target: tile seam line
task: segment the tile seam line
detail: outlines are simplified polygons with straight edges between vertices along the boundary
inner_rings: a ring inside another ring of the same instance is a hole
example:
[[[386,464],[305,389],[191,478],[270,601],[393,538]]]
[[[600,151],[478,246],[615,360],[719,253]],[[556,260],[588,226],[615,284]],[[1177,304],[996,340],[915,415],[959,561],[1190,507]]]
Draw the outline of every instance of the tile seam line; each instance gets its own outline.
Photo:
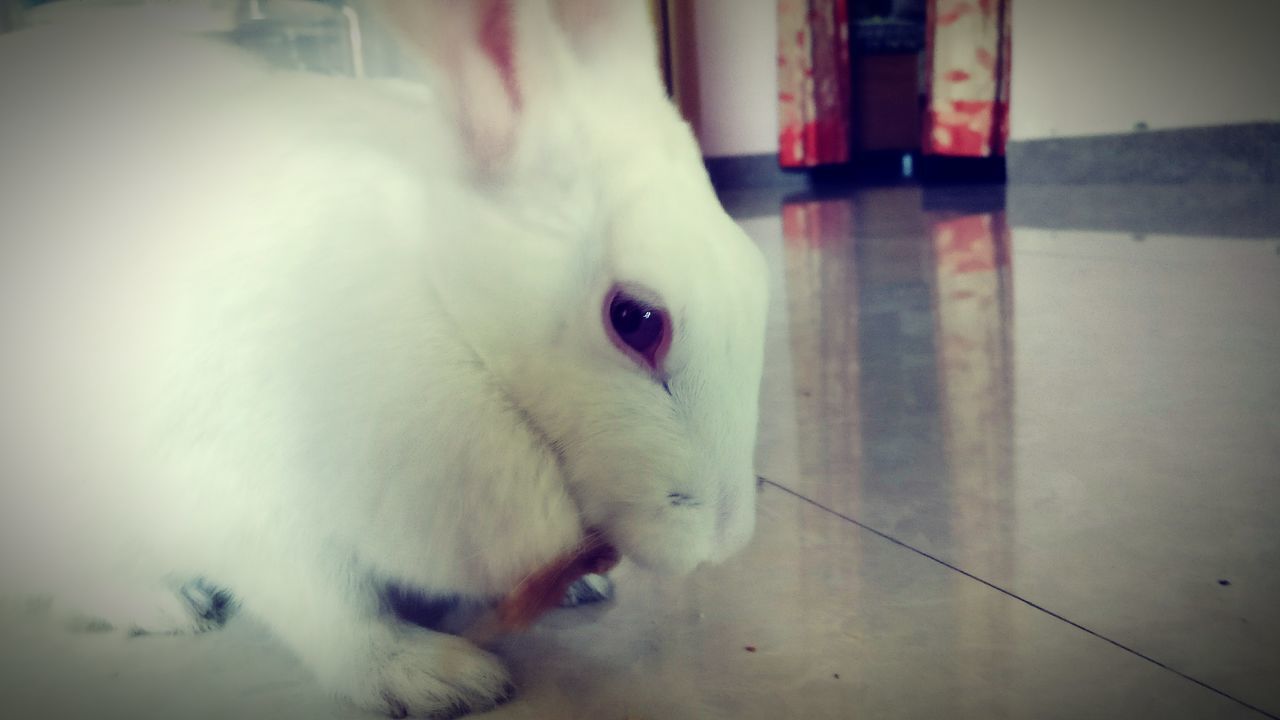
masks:
[[[1128,646],[1014,592],[1006,589],[925,551],[911,545],[848,515],[841,513],[772,480],[760,477],[760,481],[815,507],[848,522],[881,538],[981,584],[1042,613],[1073,627],[1179,677],[1272,720],[1280,720],[1278,716],[1194,677],[1134,648]]]

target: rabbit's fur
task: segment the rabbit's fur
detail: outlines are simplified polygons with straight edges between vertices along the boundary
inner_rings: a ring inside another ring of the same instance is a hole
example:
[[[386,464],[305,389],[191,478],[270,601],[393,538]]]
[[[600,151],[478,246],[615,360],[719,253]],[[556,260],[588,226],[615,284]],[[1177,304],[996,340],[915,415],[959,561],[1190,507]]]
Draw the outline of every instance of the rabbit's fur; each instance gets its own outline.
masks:
[[[236,49],[130,23],[31,30],[0,40],[0,583],[87,598],[113,624],[158,629],[193,624],[171,589],[196,576],[230,589],[340,695],[386,713],[431,715],[492,706],[511,690],[497,659],[459,638],[399,623],[384,612],[377,588],[392,582],[427,593],[493,598],[579,541],[586,526],[598,526],[628,558],[658,571],[683,572],[734,553],[751,536],[754,514],[753,456],[765,310],[763,257],[716,203],[693,138],[663,94],[642,2],[379,2],[377,12],[408,33],[425,82],[328,78],[269,70]],[[670,349],[657,371],[642,367],[608,339],[604,303],[615,286],[667,309]]]

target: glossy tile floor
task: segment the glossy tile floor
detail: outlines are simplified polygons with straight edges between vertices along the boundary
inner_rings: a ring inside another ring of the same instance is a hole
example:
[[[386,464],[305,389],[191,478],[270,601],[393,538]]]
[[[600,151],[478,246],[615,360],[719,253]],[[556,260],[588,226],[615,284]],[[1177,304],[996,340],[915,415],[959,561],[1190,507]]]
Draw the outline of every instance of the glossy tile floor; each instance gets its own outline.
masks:
[[[1280,715],[1280,233],[1251,222],[1248,234],[1156,235],[1144,229],[1095,231],[1009,226],[1006,219],[1035,216],[1003,209],[1003,190],[899,188],[841,192],[789,202],[759,196],[732,203],[771,261],[774,283],[758,463],[763,478],[758,536],[747,551],[729,563],[681,580],[654,578],[625,565],[617,571],[617,601],[607,606],[554,612],[530,633],[500,645],[522,685],[518,700],[484,717],[628,719],[693,718],[1274,718]],[[58,633],[32,614],[9,607],[0,626],[0,662],[0,696],[43,717],[342,717],[354,714],[328,702],[296,663],[247,618],[200,638],[133,638]],[[1105,201],[1124,206],[1124,189]],[[1196,232],[1215,223],[1200,216]]]

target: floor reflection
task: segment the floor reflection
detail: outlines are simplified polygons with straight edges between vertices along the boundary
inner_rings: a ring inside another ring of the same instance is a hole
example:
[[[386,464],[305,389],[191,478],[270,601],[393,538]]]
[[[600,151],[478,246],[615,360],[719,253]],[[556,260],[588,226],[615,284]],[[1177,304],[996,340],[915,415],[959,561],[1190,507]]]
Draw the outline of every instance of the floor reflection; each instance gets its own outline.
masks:
[[[785,254],[785,294],[790,354],[790,381],[796,405],[798,476],[804,478],[841,479],[803,488],[806,496],[842,513],[853,514],[871,498],[891,499],[903,512],[884,529],[899,539],[953,547],[957,534],[935,524],[915,525],[914,502],[942,502],[956,511],[944,513],[956,523],[1007,533],[1006,507],[983,506],[991,496],[1011,500],[1007,488],[1012,474],[1012,322],[1010,234],[1002,211],[976,214],[921,210],[919,189],[883,190],[863,202],[843,198],[786,203],[781,211]],[[945,495],[935,492],[939,483],[947,488]]]
[[[1012,478],[1012,319],[1010,234],[1003,211],[973,214],[942,210],[922,212],[919,189],[874,191],[865,203],[846,198],[789,202],[782,207],[787,311],[797,420],[798,469],[803,477],[824,477],[828,481],[805,486],[805,496],[854,519],[866,504],[899,508],[900,515],[890,526],[876,528],[918,548],[949,548],[949,561],[967,565],[967,538],[985,538],[974,550],[989,564],[991,546],[1007,548],[996,562],[1012,573],[1016,507]],[[949,668],[959,673],[974,665],[996,673],[1009,672],[1008,653],[1018,628],[1003,607],[972,596],[956,597],[954,637],[934,637],[940,651],[958,658]],[[967,687],[958,677],[953,686]]]
[[[795,494],[1033,607],[1180,677],[1209,685],[1243,709],[1276,706],[1275,650],[1280,639],[1277,511],[1280,490],[1280,381],[1280,290],[1274,236],[1258,239],[1225,226],[1220,235],[1075,232],[1010,226],[1002,196],[972,188],[940,191],[898,186],[783,201],[776,230],[756,218],[748,222],[775,266],[775,311],[764,387],[760,462],[767,477]],[[957,659],[943,685],[975,689],[968,667],[988,673],[1021,672],[1018,645],[1031,642],[1025,617],[958,593],[947,601],[954,621],[930,639],[937,651]],[[866,556],[842,557],[834,572],[847,573],[850,603],[866,601]],[[996,714],[1021,715],[1016,693],[997,700]],[[1110,206],[1146,195],[1117,193]]]

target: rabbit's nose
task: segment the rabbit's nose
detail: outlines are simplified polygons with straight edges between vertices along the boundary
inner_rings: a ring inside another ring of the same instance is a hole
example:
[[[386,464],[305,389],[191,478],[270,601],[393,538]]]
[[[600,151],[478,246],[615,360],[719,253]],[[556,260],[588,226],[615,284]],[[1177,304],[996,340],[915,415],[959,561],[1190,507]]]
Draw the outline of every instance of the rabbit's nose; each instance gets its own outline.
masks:
[[[684,492],[672,491],[667,494],[667,499],[670,505],[676,507],[682,507],[697,506],[701,504],[696,498],[689,494]]]

